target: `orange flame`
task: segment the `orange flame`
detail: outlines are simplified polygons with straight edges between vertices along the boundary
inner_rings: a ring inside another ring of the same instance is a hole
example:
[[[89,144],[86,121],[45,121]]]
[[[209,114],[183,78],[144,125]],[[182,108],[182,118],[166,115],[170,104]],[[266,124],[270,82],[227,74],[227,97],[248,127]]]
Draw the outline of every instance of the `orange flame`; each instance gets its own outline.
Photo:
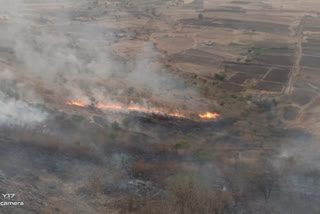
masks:
[[[208,112],[205,114],[199,114],[199,117],[203,119],[214,119],[222,115],[219,115],[221,114]]]
[[[97,107],[97,108],[102,109],[116,109],[120,110],[124,108],[123,107],[119,105],[107,105],[99,104]]]
[[[167,115],[174,117],[178,117],[185,118],[185,116],[177,113],[171,113]]]
[[[178,113],[166,113],[159,110],[153,110],[146,108],[141,107],[133,106],[124,107],[119,105],[112,105],[100,104],[96,106],[99,109],[105,109],[122,110],[135,111],[151,113],[156,114],[161,114],[170,116],[174,117],[185,118],[187,117],[183,115]],[[212,113],[208,112],[205,114],[199,114],[199,117],[203,119],[213,119],[218,117],[221,116],[221,115],[217,113]],[[72,105],[82,107],[87,107],[88,105],[79,102],[73,101],[65,103],[68,105]]]
[[[73,105],[81,107],[86,107],[86,105],[82,103],[73,101],[65,103],[68,105]]]

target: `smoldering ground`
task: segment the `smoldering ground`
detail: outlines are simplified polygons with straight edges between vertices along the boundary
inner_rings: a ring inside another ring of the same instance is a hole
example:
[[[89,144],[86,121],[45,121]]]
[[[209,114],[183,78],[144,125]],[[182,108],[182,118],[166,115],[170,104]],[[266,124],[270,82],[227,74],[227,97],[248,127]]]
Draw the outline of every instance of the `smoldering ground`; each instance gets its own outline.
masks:
[[[317,143],[309,138],[293,141],[297,136],[288,135],[279,126],[260,129],[271,134],[271,139],[259,135],[260,120],[251,126],[243,125],[239,128],[233,119],[202,123],[153,115],[129,114],[117,123],[89,108],[84,110],[65,106],[65,101],[76,100],[89,104],[93,101],[104,103],[134,102],[147,107],[155,105],[155,98],[162,98],[169,106],[175,89],[188,90],[183,80],[168,73],[165,67],[161,66],[161,56],[151,42],[140,41],[139,52],[130,60],[115,54],[108,45],[129,33],[123,29],[117,31],[111,17],[101,12],[101,8],[88,10],[87,1],[42,1],[35,10],[32,6],[33,1],[14,1],[1,0],[1,27],[6,30],[0,35],[1,42],[0,53],[1,58],[0,89],[0,141],[0,176],[1,192],[14,192],[27,205],[20,209],[7,209],[6,213],[110,213],[117,211],[143,213],[256,213],[299,213],[306,210],[314,214],[317,210],[318,192],[315,187],[318,183]],[[284,143],[283,146],[270,148],[273,141]],[[250,140],[242,135],[251,135]],[[99,16],[95,16],[95,10],[99,11]],[[247,118],[252,121],[258,118]],[[191,89],[191,94],[197,94]]]
[[[154,96],[170,97],[170,90],[179,87],[184,87],[182,81],[166,73],[165,69],[156,65],[159,57],[154,50],[151,43],[141,43],[140,53],[132,60],[116,58],[111,52],[107,42],[112,42],[113,38],[108,38],[104,35],[115,35],[112,23],[107,16],[92,23],[88,22],[80,23],[72,21],[73,13],[78,10],[84,10],[82,4],[67,1],[62,13],[55,13],[55,9],[40,11],[28,11],[28,5],[21,1],[17,1],[2,9],[8,14],[8,20],[4,23],[6,30],[1,36],[4,46],[13,53],[11,64],[18,68],[15,74],[21,78],[28,76],[29,80],[34,81],[33,87],[38,84],[57,95],[69,100],[74,99],[88,103],[93,96],[100,103],[112,102],[114,96],[127,96],[129,90],[132,96],[133,89],[145,89]],[[117,88],[114,84],[113,88],[96,82],[111,79],[119,84]],[[38,22],[39,19],[44,19],[48,22]],[[65,5],[61,2],[60,8]],[[164,72],[158,72],[161,68]]]
[[[1,12],[6,18],[0,21],[4,31],[1,35],[1,91],[0,96],[1,156],[1,192],[15,192],[18,198],[26,204],[23,208],[14,210],[6,208],[6,213],[100,213],[99,209],[107,204],[112,194],[117,199],[122,192],[141,195],[140,191],[150,188],[157,193],[157,185],[143,188],[147,183],[135,180],[149,175],[133,172],[132,163],[139,161],[145,162],[154,160],[154,173],[163,171],[163,177],[173,173],[175,167],[160,167],[183,157],[177,157],[170,151],[162,158],[164,152],[151,143],[158,140],[143,134],[126,132],[115,123],[103,127],[90,121],[88,114],[83,115],[73,108],[70,113],[64,113],[65,102],[74,99],[90,104],[93,97],[96,102],[122,102],[113,98],[119,96],[142,96],[130,102],[137,102],[148,107],[153,104],[147,101],[148,96],[158,96],[171,99],[171,89],[184,88],[184,81],[170,75],[157,63],[160,57],[151,43],[142,42],[140,52],[134,59],[127,61],[112,54],[107,45],[113,38],[104,38],[113,33],[112,23],[107,21],[109,26],[97,26],[102,23],[74,23],[73,19],[77,11],[86,8],[85,2],[63,1],[47,11],[45,4],[57,1],[45,1],[40,4],[44,11],[32,8],[33,1],[11,1],[1,0]],[[102,80],[117,81],[111,85],[99,84]],[[103,211],[107,212],[114,207],[114,203]],[[141,91],[147,91],[146,98]],[[138,162],[135,168],[140,168]]]

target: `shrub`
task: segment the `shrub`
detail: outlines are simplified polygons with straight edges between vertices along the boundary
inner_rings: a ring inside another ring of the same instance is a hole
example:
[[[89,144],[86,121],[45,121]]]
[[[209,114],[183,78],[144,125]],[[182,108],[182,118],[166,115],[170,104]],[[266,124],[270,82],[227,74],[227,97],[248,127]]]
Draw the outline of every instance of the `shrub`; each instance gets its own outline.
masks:
[[[113,122],[111,126],[114,131],[119,131],[120,130],[120,126],[118,122],[116,121],[114,122]]]
[[[75,114],[74,113],[71,117],[71,120],[78,123],[83,121],[84,119],[85,121],[85,117],[81,115]]]
[[[223,74],[215,74],[214,78],[217,80],[222,81],[226,78],[225,77]]]
[[[122,121],[122,126],[126,128],[130,127],[129,126],[129,120],[130,119],[126,118]]]
[[[177,153],[178,151],[179,150],[184,149],[188,149],[190,147],[189,143],[185,141],[183,141],[176,143],[174,146],[174,147],[176,151]]]
[[[48,111],[49,110],[45,104],[43,104],[37,103],[39,104],[31,105],[34,107],[42,111]]]
[[[193,155],[196,160],[201,164],[203,164],[211,160],[211,156],[210,153],[204,150],[200,150],[202,149],[198,150],[193,154],[195,155]]]
[[[118,134],[115,132],[111,132],[109,135],[109,137],[112,139],[110,140],[115,140],[117,138]]]

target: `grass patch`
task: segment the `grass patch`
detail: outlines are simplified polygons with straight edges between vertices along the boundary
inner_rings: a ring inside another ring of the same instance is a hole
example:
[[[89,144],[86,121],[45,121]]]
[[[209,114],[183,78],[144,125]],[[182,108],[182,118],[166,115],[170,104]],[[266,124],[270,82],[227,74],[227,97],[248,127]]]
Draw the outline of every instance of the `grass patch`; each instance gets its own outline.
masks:
[[[222,74],[215,74],[214,79],[216,80],[223,81],[225,78],[226,77]]]
[[[110,132],[109,137],[111,140],[116,140],[117,136],[118,138],[118,133],[116,132]]]
[[[205,150],[201,149],[197,150],[193,155],[193,156],[196,160],[197,161],[201,164],[203,164],[210,161],[212,158],[209,152]]]
[[[209,88],[207,87],[202,87],[204,88],[200,88],[200,91],[201,95],[206,96],[208,96],[209,92]]]
[[[306,26],[308,27],[304,27],[304,31],[305,31],[320,32],[320,27],[314,26]]]
[[[229,46],[232,47],[245,48],[247,48],[249,46],[245,44],[235,43],[229,43]]]
[[[75,114],[74,113],[71,117],[71,120],[78,123],[79,122],[81,122],[85,120],[85,117],[81,115]]]
[[[42,111],[49,111],[49,110],[46,106],[45,104],[32,104],[32,107],[36,108]]]
[[[262,55],[264,51],[262,48],[253,48],[251,53],[253,54],[251,55],[257,55],[255,56]]]
[[[233,1],[230,3],[235,4],[248,4],[252,2],[247,1]]]
[[[114,132],[115,130],[116,132],[120,130],[121,129],[119,123],[115,121],[116,122],[113,122],[111,126]]]
[[[275,50],[279,51],[284,50],[282,51],[286,50],[290,50],[290,48],[288,47],[274,47],[272,48],[271,49],[271,50]]]
[[[184,150],[190,148],[190,144],[186,141],[181,141],[175,144],[174,145],[174,149],[178,152],[180,150]]]

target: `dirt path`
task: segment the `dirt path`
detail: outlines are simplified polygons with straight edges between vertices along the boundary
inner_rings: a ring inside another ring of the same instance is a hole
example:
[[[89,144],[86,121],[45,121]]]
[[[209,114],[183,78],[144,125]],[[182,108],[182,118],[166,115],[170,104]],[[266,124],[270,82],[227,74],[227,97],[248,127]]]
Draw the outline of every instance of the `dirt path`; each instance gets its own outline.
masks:
[[[193,44],[193,48],[197,48],[198,44],[198,40],[197,39],[198,33],[197,32],[192,34]]]
[[[291,70],[291,74],[290,78],[288,82],[287,88],[285,90],[285,94],[289,94],[288,95],[292,93],[296,77],[297,77],[300,72],[300,64],[303,52],[302,44],[303,38],[303,34],[304,17],[302,17],[299,22],[298,26],[297,31],[294,31],[294,26],[291,26],[290,29],[293,32],[291,33],[297,37],[297,41],[295,59],[295,63],[292,68]]]

